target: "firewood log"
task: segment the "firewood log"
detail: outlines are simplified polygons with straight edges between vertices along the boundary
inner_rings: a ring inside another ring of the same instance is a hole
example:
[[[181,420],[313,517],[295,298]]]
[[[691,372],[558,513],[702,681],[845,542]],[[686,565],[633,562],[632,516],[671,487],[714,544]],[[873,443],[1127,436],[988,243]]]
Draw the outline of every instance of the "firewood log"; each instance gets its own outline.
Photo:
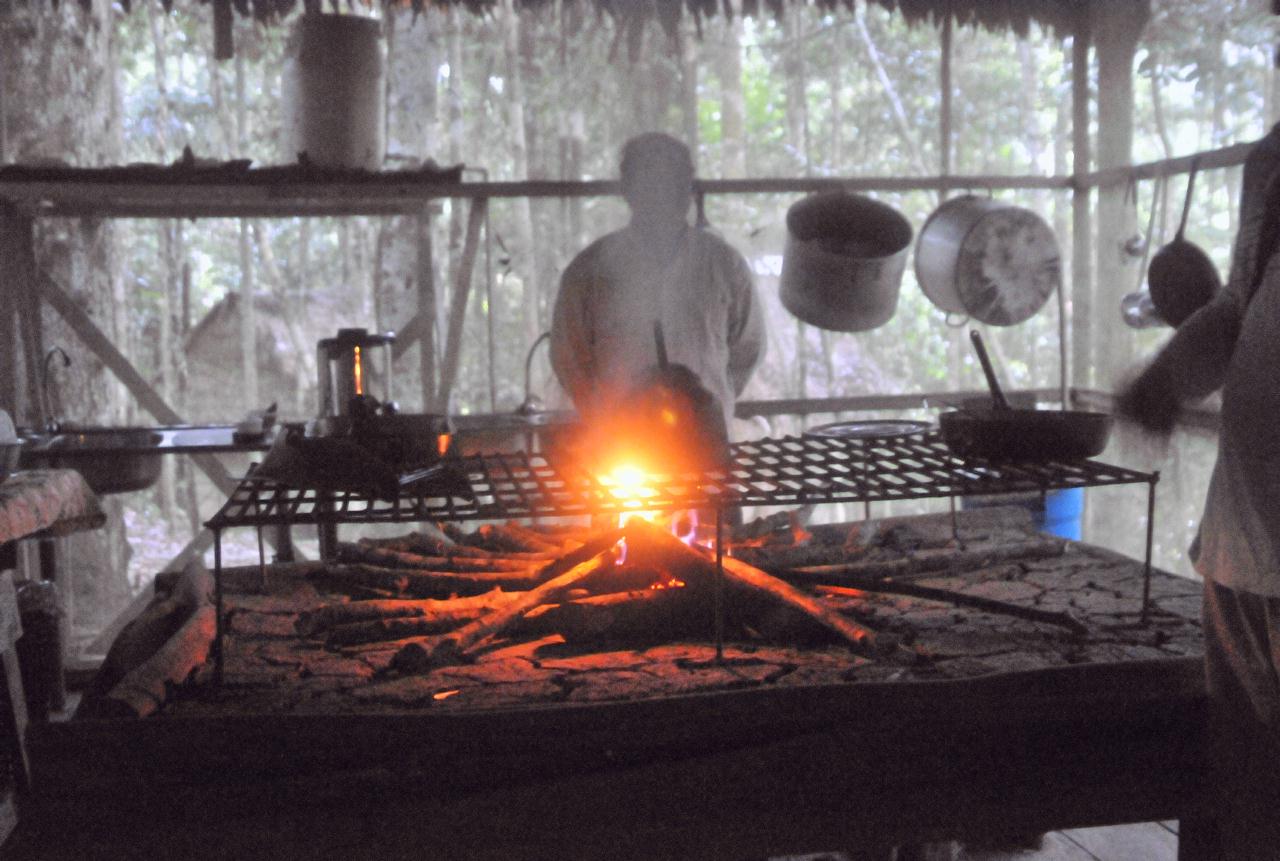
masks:
[[[480,618],[493,610],[474,605],[472,606],[413,616],[375,618],[371,620],[336,625],[330,628],[325,639],[326,647],[332,649],[391,640],[397,640],[443,633]],[[503,593],[508,600],[514,600],[519,593]]]
[[[102,703],[125,677],[153,658],[182,628],[200,607],[210,605],[214,586],[212,576],[199,560],[193,560],[178,572],[165,572],[156,576],[154,585],[155,595],[138,616],[125,625],[112,643],[102,665],[85,691],[77,716],[91,715],[103,708],[110,712],[113,705]]]
[[[554,557],[544,554],[522,558],[510,558],[503,556],[470,557],[466,556],[425,556],[410,552],[363,546],[356,544],[343,543],[338,546],[337,558],[344,562],[368,563],[384,567],[398,567],[445,572],[527,571]]]
[[[826,585],[818,585],[813,588],[820,594],[847,597],[863,597],[868,592],[895,594],[970,607],[987,612],[1061,626],[1079,636],[1088,635],[1089,627],[1066,612],[1050,611],[976,595],[967,594],[953,590],[887,580],[858,588]]]
[[[521,594],[511,603],[450,633],[417,639],[406,643],[392,660],[391,668],[410,673],[422,672],[434,667],[463,660],[478,643],[502,631],[517,618],[540,604],[557,602],[567,593],[604,566],[614,564],[613,551],[622,535],[622,530],[612,530],[546,566],[545,573],[551,576],[535,588]]]
[[[361,537],[357,543],[364,546],[391,549],[431,556],[440,556],[444,555],[481,557],[489,554],[484,549],[456,543],[435,526],[424,532],[411,532],[401,536],[386,538],[377,538]]]
[[[513,537],[527,544],[531,552],[545,553],[557,555],[580,546],[583,542],[575,539],[558,537],[552,534],[539,531],[514,522],[508,522],[505,527]]]
[[[482,540],[482,547],[504,553],[518,553],[543,552],[548,549],[555,551],[554,547],[549,548],[541,547],[542,541],[530,541],[508,525],[502,524],[483,524],[477,528],[476,533]]]
[[[1065,543],[1059,539],[1046,538],[1006,545],[960,550],[920,551],[909,557],[882,558],[825,565],[785,565],[779,562],[763,565],[764,569],[793,583],[833,584],[856,587],[893,578],[932,576],[943,572],[950,574],[970,571],[1003,563],[1058,557],[1065,552]]]
[[[373,589],[422,598],[447,598],[459,595],[480,595],[492,589],[517,590],[532,588],[540,582],[542,576],[538,568],[523,572],[494,571],[461,573],[424,571],[399,568],[386,568],[363,564],[333,564],[312,575],[336,589]]]
[[[784,605],[808,617],[822,627],[838,636],[860,652],[874,655],[877,651],[877,636],[875,631],[850,619],[827,607],[812,596],[765,572],[733,557],[725,556],[723,562],[725,584],[737,592],[766,598]],[[689,580],[695,578],[706,584],[712,584],[716,569],[715,562],[702,551],[688,546],[669,533],[639,518],[632,518],[625,528],[629,554],[638,551],[643,555],[659,553],[671,560],[671,569],[680,579]]]
[[[353,601],[329,604],[301,613],[295,624],[295,630],[304,637],[314,636],[334,627],[389,618],[425,617],[453,614],[476,614],[497,608],[510,599],[510,594],[497,589],[478,595],[440,600],[426,599],[394,599]]]
[[[184,684],[206,666],[215,636],[216,613],[211,604],[198,609],[155,655],[128,674],[106,696],[108,703],[117,704],[133,716],[144,717],[154,713],[165,703],[170,687]]]

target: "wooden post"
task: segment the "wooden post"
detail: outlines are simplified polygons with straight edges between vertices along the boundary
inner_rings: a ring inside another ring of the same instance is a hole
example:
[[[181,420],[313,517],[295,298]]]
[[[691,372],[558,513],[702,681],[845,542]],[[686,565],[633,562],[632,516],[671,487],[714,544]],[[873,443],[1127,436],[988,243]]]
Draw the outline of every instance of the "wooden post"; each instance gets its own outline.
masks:
[[[19,407],[19,392],[17,374],[20,352],[16,319],[16,296],[14,267],[15,263],[8,251],[12,244],[15,227],[7,209],[0,212],[0,408],[16,418]]]
[[[1094,5],[1093,31],[1098,63],[1097,156],[1099,169],[1129,165],[1132,159],[1134,96],[1133,89],[1133,63],[1137,44],[1150,16],[1150,0],[1114,0]],[[1133,358],[1135,342],[1123,326],[1115,325],[1119,315],[1119,301],[1134,283],[1133,258],[1125,257],[1124,242],[1135,233],[1135,209],[1125,201],[1127,183],[1098,188],[1097,208],[1096,275],[1091,313],[1095,385],[1110,390]]]
[[[418,214],[416,220],[417,248],[417,291],[420,337],[419,341],[420,357],[420,380],[422,396],[422,412],[430,411],[435,402],[436,364],[436,297],[431,229],[432,223],[432,211],[425,207]]]
[[[448,411],[450,398],[457,374],[464,323],[471,290],[473,271],[478,249],[480,231],[484,224],[487,210],[487,199],[477,197],[471,204],[461,258],[455,273],[444,356],[434,411],[443,413]]]
[[[1088,10],[1083,6],[1072,42],[1072,171],[1075,181],[1072,202],[1072,310],[1070,322],[1072,345],[1071,370],[1075,387],[1091,388],[1092,384],[1092,358],[1091,316],[1093,308],[1092,291],[1092,237],[1093,227],[1090,209],[1091,194],[1089,188],[1082,184],[1082,178],[1090,172],[1091,152],[1089,129],[1089,53],[1090,31]]]
[[[10,355],[3,382],[5,394],[0,395],[12,404],[11,413],[15,422],[36,426],[43,422],[43,394],[41,372],[43,345],[39,295],[35,284],[36,264],[34,257],[34,221],[29,215],[7,205],[0,214],[0,273],[4,277],[0,289],[7,294],[0,312],[7,306],[6,320],[0,324],[0,331],[8,337]],[[20,354],[25,373],[22,381],[16,375],[17,359]]]
[[[952,124],[953,120],[952,97],[952,55],[953,15],[950,1],[948,2],[944,14],[941,37],[940,78],[941,101],[940,112],[940,170],[943,177],[950,176],[952,169]],[[948,193],[943,188],[939,193],[939,201],[944,201]]]

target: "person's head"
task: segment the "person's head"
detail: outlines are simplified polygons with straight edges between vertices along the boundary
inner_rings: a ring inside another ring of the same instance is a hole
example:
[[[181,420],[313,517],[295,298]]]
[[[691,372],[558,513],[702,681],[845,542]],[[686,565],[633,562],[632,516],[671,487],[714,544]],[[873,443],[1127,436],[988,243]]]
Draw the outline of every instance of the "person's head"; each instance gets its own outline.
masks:
[[[620,176],[623,196],[631,211],[633,225],[661,227],[684,223],[692,198],[693,164],[689,148],[671,135],[655,132],[639,135],[628,140],[622,150]]]

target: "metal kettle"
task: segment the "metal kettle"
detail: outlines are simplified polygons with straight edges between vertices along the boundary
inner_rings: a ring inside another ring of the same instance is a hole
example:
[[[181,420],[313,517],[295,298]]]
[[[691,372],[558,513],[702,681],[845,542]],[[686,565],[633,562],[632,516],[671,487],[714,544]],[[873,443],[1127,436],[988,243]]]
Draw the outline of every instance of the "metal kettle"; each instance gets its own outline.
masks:
[[[319,417],[349,415],[358,395],[381,403],[392,401],[392,364],[391,347],[395,340],[394,333],[369,333],[365,328],[345,328],[339,330],[336,336],[317,341],[317,358]]]

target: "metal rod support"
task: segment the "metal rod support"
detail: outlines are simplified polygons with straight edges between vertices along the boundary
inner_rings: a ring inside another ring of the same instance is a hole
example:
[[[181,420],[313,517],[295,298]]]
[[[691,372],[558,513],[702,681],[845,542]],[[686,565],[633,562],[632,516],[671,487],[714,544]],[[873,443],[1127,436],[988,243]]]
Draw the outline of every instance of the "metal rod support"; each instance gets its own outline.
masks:
[[[1140,624],[1146,625],[1148,621],[1154,535],[1155,497],[1156,484],[1159,479],[1159,472],[1153,472],[1148,486],[1147,522],[1143,577],[1143,593],[1140,617]]]
[[[718,663],[723,661],[724,619],[724,572],[723,563],[724,543],[723,539],[724,509],[718,506],[716,510],[716,544],[715,548],[716,562],[716,569],[713,592],[714,596],[714,624],[715,658]]]
[[[214,584],[215,606],[215,639],[213,648],[214,656],[214,684],[219,686],[223,683],[224,671],[224,640],[223,595],[221,539],[221,529],[213,529],[214,545]]]

